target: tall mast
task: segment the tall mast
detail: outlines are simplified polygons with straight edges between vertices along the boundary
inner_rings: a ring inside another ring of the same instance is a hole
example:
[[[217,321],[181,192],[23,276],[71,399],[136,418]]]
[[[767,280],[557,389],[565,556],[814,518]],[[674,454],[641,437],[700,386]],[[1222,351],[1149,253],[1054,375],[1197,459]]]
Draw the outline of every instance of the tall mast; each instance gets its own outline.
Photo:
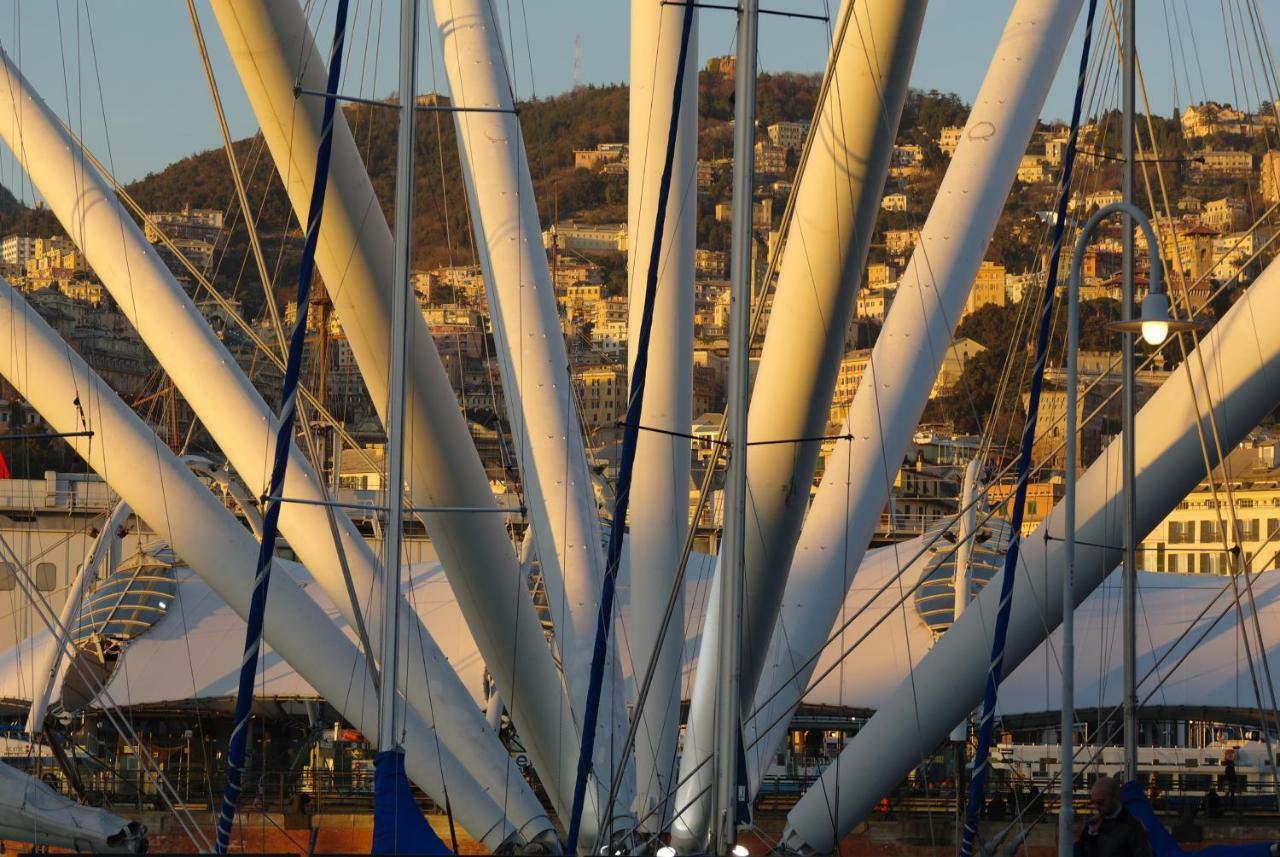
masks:
[[[756,0],[742,0],[738,25],[738,42],[735,72],[735,132],[733,171],[729,380],[726,399],[728,454],[719,612],[720,656],[717,686],[714,773],[715,812],[712,817],[712,853],[725,854],[736,844],[741,716],[739,695],[743,606],[744,541],[746,518],[746,475],[749,381],[749,360],[752,281],[752,222],[758,7]]]
[[[1123,539],[1124,551],[1122,589],[1123,623],[1123,724],[1125,781],[1133,781],[1137,776],[1136,626],[1136,547],[1135,444],[1134,429],[1136,405],[1135,384],[1134,333],[1122,333],[1123,409],[1122,483],[1123,487]],[[1123,166],[1122,193],[1124,203],[1133,205],[1134,185],[1135,84],[1136,77],[1135,0],[1123,0],[1123,119],[1122,142]],[[1123,293],[1122,320],[1129,321],[1133,319],[1134,289],[1134,221],[1129,215],[1123,217],[1122,260]]]
[[[400,588],[400,566],[404,487],[404,409],[408,303],[412,232],[413,150],[415,134],[415,89],[417,58],[418,0],[401,0],[401,34],[399,91],[400,109],[395,200],[394,246],[394,270],[392,304],[390,382],[387,405],[387,461],[386,483],[388,522],[384,543],[383,630],[380,659],[382,680],[380,684],[379,751],[397,750],[396,683]]]

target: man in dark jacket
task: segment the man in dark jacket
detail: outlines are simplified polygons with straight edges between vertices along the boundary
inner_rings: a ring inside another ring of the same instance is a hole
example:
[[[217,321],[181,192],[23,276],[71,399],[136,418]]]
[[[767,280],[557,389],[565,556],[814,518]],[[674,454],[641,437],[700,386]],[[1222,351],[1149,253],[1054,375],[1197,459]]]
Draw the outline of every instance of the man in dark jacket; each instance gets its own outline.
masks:
[[[1122,804],[1120,796],[1120,782],[1106,775],[1097,778],[1091,789],[1091,798],[1096,813],[1085,822],[1075,846],[1077,857],[1153,857],[1153,851],[1145,828]]]

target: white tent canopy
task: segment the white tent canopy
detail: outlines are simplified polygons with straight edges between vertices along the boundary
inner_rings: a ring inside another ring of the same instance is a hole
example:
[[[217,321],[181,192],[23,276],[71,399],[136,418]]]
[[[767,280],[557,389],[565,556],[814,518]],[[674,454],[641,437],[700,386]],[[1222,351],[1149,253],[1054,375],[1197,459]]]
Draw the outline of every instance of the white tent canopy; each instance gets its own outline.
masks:
[[[1142,700],[1160,683],[1148,706],[1249,710],[1257,706],[1228,578],[1144,572],[1139,574],[1138,673],[1144,677],[1158,658],[1162,666],[1138,688]],[[910,592],[927,569],[929,554],[917,558],[922,538],[870,552],[855,578],[840,618],[851,619],[882,587],[886,590],[825,649],[805,702],[873,710],[901,683],[933,644],[933,634],[916,613]],[[244,636],[244,622],[193,573],[182,567],[176,568],[177,595],[162,619],[127,646],[106,688],[119,706],[151,706],[234,699]],[[1080,708],[1112,707],[1121,703],[1119,578],[1096,589],[1077,611],[1077,703]],[[437,561],[412,565],[407,594],[479,705],[484,699],[483,663]],[[1047,713],[1058,709],[1060,681],[1056,632],[1003,683],[998,711],[1003,715]],[[687,699],[715,559],[694,552],[687,571],[683,695]],[[49,632],[43,631],[0,654],[0,698],[18,706],[30,701],[40,651],[51,643]],[[1252,585],[1274,682],[1280,679],[1280,573],[1255,575]],[[317,699],[319,695],[268,647],[264,647],[256,693],[260,700]],[[624,642],[629,638],[629,592],[625,567],[619,590],[619,629]],[[307,582],[305,571],[294,564],[292,571],[330,616],[355,638],[323,594]],[[634,694],[631,653],[624,644],[621,657],[630,695]],[[1239,583],[1247,630],[1253,628],[1244,582]],[[831,674],[822,677],[838,656],[867,635]],[[896,581],[897,568],[915,558]],[[1263,668],[1253,640],[1256,668]]]

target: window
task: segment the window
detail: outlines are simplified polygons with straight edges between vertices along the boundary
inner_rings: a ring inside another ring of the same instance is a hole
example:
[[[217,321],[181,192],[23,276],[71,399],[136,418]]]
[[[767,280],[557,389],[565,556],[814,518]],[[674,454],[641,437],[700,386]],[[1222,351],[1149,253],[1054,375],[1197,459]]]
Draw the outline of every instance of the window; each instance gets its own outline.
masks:
[[[5,562],[0,562],[0,591],[13,591],[16,587],[16,576],[14,567],[11,563]]]
[[[1278,530],[1280,530],[1280,519],[1274,518],[1267,518],[1267,529],[1266,531],[1268,539],[1275,537]]]
[[[1163,572],[1166,570],[1166,552],[1164,543],[1158,543],[1156,547],[1156,560],[1155,558],[1156,571]]]
[[[1256,541],[1259,537],[1259,519],[1254,518],[1238,520],[1239,540],[1244,541]]]
[[[35,585],[37,589],[44,592],[55,590],[57,581],[56,567],[53,563],[47,562],[41,562],[36,565],[35,570]]]
[[[1180,569],[1180,558],[1178,554],[1170,553],[1167,558],[1167,571],[1174,573],[1179,573]]]
[[[1200,554],[1200,562],[1199,573],[1204,574],[1214,574],[1213,564],[1214,556],[1207,552],[1205,552]]]
[[[1200,537],[1199,541],[1202,543],[1213,543],[1221,540],[1218,529],[1217,522],[1212,520],[1202,520],[1200,523]]]

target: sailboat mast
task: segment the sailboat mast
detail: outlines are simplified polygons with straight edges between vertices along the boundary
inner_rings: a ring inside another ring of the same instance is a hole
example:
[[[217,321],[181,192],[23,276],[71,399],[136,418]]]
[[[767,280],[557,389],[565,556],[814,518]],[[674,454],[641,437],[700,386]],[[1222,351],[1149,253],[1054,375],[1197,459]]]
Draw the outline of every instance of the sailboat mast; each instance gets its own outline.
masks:
[[[412,234],[413,157],[415,130],[415,85],[417,64],[418,0],[402,0],[399,91],[400,111],[395,199],[394,264],[390,361],[390,380],[386,413],[387,446],[385,487],[387,496],[388,520],[384,542],[383,631],[382,635],[379,730],[379,751],[397,749],[396,685],[400,590],[400,563],[404,502],[404,406],[406,373],[407,327]]]
[[[738,25],[738,44],[735,71],[735,130],[732,198],[730,344],[728,389],[726,399],[728,452],[724,533],[721,556],[720,618],[721,656],[718,673],[715,742],[715,812],[712,818],[713,853],[727,854],[736,841],[739,784],[737,778],[740,749],[741,714],[740,709],[741,642],[743,606],[744,542],[746,519],[746,477],[751,299],[753,274],[752,226],[758,3],[754,0],[742,0]]]

